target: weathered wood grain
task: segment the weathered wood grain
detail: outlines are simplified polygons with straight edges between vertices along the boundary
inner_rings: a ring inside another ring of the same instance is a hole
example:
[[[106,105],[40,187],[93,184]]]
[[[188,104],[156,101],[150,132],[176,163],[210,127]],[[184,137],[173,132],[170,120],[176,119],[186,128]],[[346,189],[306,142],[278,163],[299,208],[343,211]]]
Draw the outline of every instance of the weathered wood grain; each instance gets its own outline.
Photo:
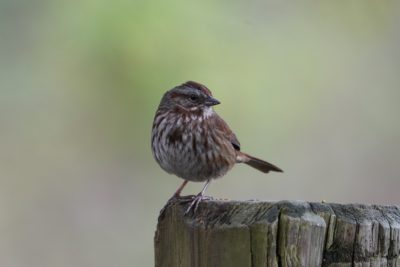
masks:
[[[187,201],[171,200],[164,208],[160,214],[155,239],[155,262],[156,267],[266,267],[300,266],[309,267],[319,266],[340,267],[373,267],[377,266],[400,267],[400,209],[395,206],[384,206],[352,204],[348,205],[283,201],[274,203],[257,201],[247,201],[243,202],[218,200],[204,201],[195,214],[184,216],[184,212],[187,207]]]

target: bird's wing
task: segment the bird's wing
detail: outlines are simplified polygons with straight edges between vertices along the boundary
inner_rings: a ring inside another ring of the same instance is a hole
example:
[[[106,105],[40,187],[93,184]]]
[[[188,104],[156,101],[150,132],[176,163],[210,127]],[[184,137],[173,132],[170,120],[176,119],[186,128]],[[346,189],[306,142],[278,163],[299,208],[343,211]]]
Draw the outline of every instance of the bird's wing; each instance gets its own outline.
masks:
[[[236,136],[233,132],[229,127],[228,125],[219,115],[215,114],[215,118],[216,122],[215,124],[218,130],[222,132],[226,138],[230,141],[235,150],[240,151],[240,143]]]
[[[236,136],[232,131],[229,137],[229,139],[231,143],[235,149],[236,150],[240,151],[240,143]]]

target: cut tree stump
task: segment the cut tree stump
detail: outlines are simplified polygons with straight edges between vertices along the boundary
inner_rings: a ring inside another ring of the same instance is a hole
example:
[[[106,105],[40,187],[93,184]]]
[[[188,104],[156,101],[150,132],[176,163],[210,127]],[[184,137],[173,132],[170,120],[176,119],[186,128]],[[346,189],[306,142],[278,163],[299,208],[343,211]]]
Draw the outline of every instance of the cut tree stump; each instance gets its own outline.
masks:
[[[267,267],[300,266],[309,267],[320,266],[343,267],[373,267],[377,266],[400,267],[400,209],[396,206],[384,206],[353,204],[349,205],[282,201],[274,203],[257,201],[234,201],[212,200],[202,202],[195,214],[183,215],[189,203],[179,200],[170,200],[160,214],[155,239],[155,267],[162,267]]]

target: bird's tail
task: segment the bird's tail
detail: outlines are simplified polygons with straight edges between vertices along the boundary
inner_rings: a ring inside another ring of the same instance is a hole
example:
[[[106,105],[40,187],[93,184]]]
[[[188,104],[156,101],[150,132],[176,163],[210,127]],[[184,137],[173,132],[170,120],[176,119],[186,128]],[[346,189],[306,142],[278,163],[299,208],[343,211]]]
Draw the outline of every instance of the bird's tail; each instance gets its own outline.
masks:
[[[246,164],[262,172],[267,173],[270,171],[281,172],[283,172],[283,170],[282,170],[276,166],[270,163],[260,159],[254,157],[242,152],[239,153],[237,159],[239,160],[238,161]]]

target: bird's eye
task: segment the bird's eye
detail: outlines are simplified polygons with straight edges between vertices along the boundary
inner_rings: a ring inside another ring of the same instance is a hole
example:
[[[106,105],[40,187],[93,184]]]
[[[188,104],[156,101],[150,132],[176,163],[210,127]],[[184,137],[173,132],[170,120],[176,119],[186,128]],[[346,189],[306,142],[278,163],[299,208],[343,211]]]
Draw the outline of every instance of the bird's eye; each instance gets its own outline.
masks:
[[[196,95],[192,95],[188,98],[190,98],[190,100],[195,101],[197,101],[199,97]]]

